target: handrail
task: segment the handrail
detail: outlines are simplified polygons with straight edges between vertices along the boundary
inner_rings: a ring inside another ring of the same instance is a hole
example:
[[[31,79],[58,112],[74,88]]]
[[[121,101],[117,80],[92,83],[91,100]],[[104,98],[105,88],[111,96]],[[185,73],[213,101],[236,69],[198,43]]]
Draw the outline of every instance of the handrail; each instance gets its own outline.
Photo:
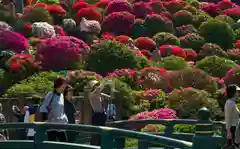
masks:
[[[88,125],[65,124],[42,123],[28,123],[30,124],[22,123],[12,123],[8,124],[0,124],[0,128],[2,129],[25,128],[34,128],[36,131],[36,136],[38,133],[42,133],[48,129],[60,129],[76,131],[82,131],[86,132],[95,133],[106,134],[106,133],[110,134],[111,138],[114,139],[123,137],[126,138],[126,137],[139,139],[147,142],[156,144],[163,145],[167,147],[174,147],[183,148],[185,147],[190,148],[192,147],[192,143],[187,141],[178,140],[166,137],[154,135],[152,134],[144,133],[121,129],[108,127],[100,127]],[[111,140],[107,140],[110,141],[111,143]]]

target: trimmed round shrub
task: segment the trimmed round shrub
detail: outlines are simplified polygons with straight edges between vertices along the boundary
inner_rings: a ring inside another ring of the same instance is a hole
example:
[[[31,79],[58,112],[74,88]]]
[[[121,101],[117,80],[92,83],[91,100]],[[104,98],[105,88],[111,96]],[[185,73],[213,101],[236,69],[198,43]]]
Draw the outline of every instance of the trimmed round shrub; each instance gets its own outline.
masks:
[[[137,80],[139,84],[142,88],[149,89],[161,89],[166,92],[169,92],[169,79],[168,81],[169,74],[166,70],[162,68],[150,67],[145,67],[145,68],[141,70],[136,74]]]
[[[223,79],[225,84],[227,85],[234,84],[240,85],[240,67],[239,65],[235,67],[230,69],[225,75]]]
[[[146,29],[149,36],[151,37],[155,34],[159,32],[167,32],[172,33],[174,30],[172,21],[165,17],[166,16],[155,14],[151,14],[153,15],[147,15],[146,20],[145,18],[144,26]]]
[[[158,14],[162,12],[165,12],[166,10],[167,9],[163,6],[163,2],[161,1],[150,1],[152,2],[148,2],[150,3],[150,7],[152,8],[153,12],[156,12],[154,13]]]
[[[198,13],[198,9],[195,7],[189,4],[188,4],[182,9],[185,10],[193,14],[194,15],[196,15]]]
[[[76,15],[76,22],[79,23],[81,23],[79,22],[83,19],[81,18],[84,18],[88,20],[95,20],[99,22],[103,21],[102,20],[102,16],[95,8],[89,7],[87,8],[83,8],[78,11]]]
[[[150,5],[148,4],[150,3],[141,2],[137,2],[133,4],[133,8],[134,16],[135,14],[136,18],[145,19],[146,16],[152,13],[153,10],[152,9]]]
[[[200,90],[192,88],[182,88],[184,89],[176,90],[172,90],[174,91],[170,93],[168,97],[169,105],[168,107],[176,110],[178,117],[184,119],[189,118],[193,119],[197,119],[198,117],[198,109],[202,108],[203,107],[207,107],[212,113],[213,117],[219,116],[221,113],[221,112],[220,108],[216,99],[209,98],[209,93],[203,90]]]
[[[88,7],[88,3],[83,1],[78,1],[74,3],[72,7],[72,10],[75,12],[79,12],[77,11],[83,8],[87,8]]]
[[[146,37],[140,37],[135,40],[135,45],[138,49],[143,50],[145,50],[152,51],[156,49],[156,43],[153,39]]]
[[[65,9],[59,4],[51,4],[47,6],[47,8],[49,12],[51,15],[60,17],[61,16],[66,16],[66,12],[67,13]]]
[[[66,77],[68,79],[68,83],[74,88],[74,91],[75,95],[78,95],[79,92],[84,92],[84,88],[87,84],[89,81],[94,80],[102,81],[103,77],[99,75],[94,72],[88,71],[72,71],[68,73]]]
[[[158,33],[153,36],[153,40],[156,42],[157,46],[168,45],[180,45],[180,42],[178,38],[172,34],[170,33],[165,32],[161,32],[159,33]]]
[[[105,15],[109,15],[110,13],[117,12],[127,12],[132,13],[133,11],[132,5],[126,0],[123,0],[119,1],[110,1],[110,2],[107,7],[106,10]]]
[[[117,36],[120,35],[128,35],[132,32],[132,28],[134,24],[135,20],[135,16],[131,14],[128,12],[114,12],[105,17],[104,21],[103,19],[102,27],[104,32],[108,32],[112,33]]]
[[[222,21],[227,23],[231,26],[236,22],[230,17],[226,15],[219,15],[214,18],[217,20]]]
[[[178,11],[182,10],[185,4],[185,2],[183,1],[168,1],[164,3],[165,8],[166,6],[167,11],[168,11],[173,14],[177,12]]]
[[[198,27],[204,22],[209,21],[207,20],[212,19],[210,18],[212,17],[205,12],[201,11],[196,15],[194,17],[194,25],[196,28],[200,28]]]
[[[234,31],[234,32],[236,40],[240,40],[240,28],[235,30]]]
[[[48,91],[52,91],[53,87],[53,83],[55,79],[62,76],[54,72],[42,72],[40,73],[35,75],[27,78],[19,83],[15,84],[8,89],[4,94],[5,97],[29,97],[38,96],[43,97]]]
[[[36,57],[37,61],[39,61],[41,65],[44,70],[55,70],[72,69],[76,69],[80,67],[81,67],[82,62],[80,61],[83,60],[88,54],[90,49],[88,45],[81,40],[78,39],[74,37],[68,36],[58,36],[60,37],[50,38],[43,40],[39,45],[38,43]]]
[[[200,51],[201,47],[203,46],[205,42],[204,38],[197,34],[193,33],[190,33],[182,37],[180,37],[180,39],[181,47],[185,48],[189,48],[193,49],[197,51]]]
[[[207,13],[211,16],[214,17],[220,14],[220,9],[219,9],[217,4],[213,3],[206,3],[201,5],[201,10],[202,10]]]
[[[115,69],[128,68],[133,68],[135,69],[142,68],[147,65],[148,65],[148,62],[146,58],[142,57],[136,55],[136,52],[131,50],[126,46],[122,44],[115,41],[108,40],[101,43],[97,44],[92,47],[90,55],[87,58],[85,67],[87,71],[88,70],[93,71],[104,76],[109,72],[111,72],[115,70]]]
[[[180,26],[190,24],[194,23],[193,22],[193,14],[190,12],[186,10],[181,10],[179,11],[175,13],[174,12],[173,18],[174,16],[174,25],[176,26]]]
[[[144,26],[144,20],[138,19],[136,19],[132,28],[131,36],[134,40],[135,39],[139,37],[142,37],[147,36],[147,32],[145,27]]]
[[[5,50],[4,51],[8,50],[12,51],[16,53],[20,53],[24,52],[28,53],[28,50],[29,46],[28,41],[25,37],[15,32],[7,31],[0,31],[0,51],[1,51]]]
[[[34,35],[35,36],[41,38],[51,38],[56,36],[56,34],[53,26],[45,22],[36,22],[32,24],[32,32]]]
[[[26,22],[31,23],[31,24],[35,22],[46,22],[50,24],[52,23],[52,18],[50,14],[47,9],[39,6],[34,6],[36,7],[31,8],[27,11],[24,11],[23,16],[22,14],[21,20],[25,21]]]
[[[196,51],[195,51],[192,49],[184,49],[185,53],[186,53],[186,57],[185,60],[190,61],[195,61],[197,57],[197,55]]]
[[[198,54],[198,59],[201,59],[207,56],[211,56],[215,55],[221,57],[227,57],[227,53],[224,51],[223,51],[221,47],[216,44],[209,43],[205,43],[202,47],[199,53]]]
[[[184,49],[181,48],[177,46],[167,45],[163,45],[159,47],[160,52],[162,57],[164,57],[174,55],[179,57],[186,58],[186,55]]]
[[[191,24],[189,25],[184,25],[177,27],[176,28],[176,36],[177,36],[179,37],[184,36],[190,33],[197,33],[197,29],[192,25]]]
[[[240,49],[229,49],[228,51],[227,49],[227,54],[230,59],[234,61],[238,64],[240,64]]]
[[[199,32],[202,37],[208,42],[212,43],[216,43],[217,44],[224,49],[231,48],[234,40],[234,33],[232,29],[229,25],[230,24],[224,23],[226,22],[219,21],[215,19],[212,19],[207,22],[202,23],[199,29]]]
[[[37,71],[38,69],[39,68],[37,63],[35,63],[35,58],[30,54],[17,54],[13,56],[6,62],[7,69],[8,67],[8,72],[12,73],[12,74],[18,78],[22,79],[26,77],[31,75]]]
[[[199,69],[191,68],[187,68],[185,69],[176,71],[172,71],[170,74],[170,84],[172,88],[172,89],[176,89],[183,88],[192,87],[198,89],[205,90],[212,93],[216,92],[217,88],[217,84],[216,80],[213,80],[211,76],[210,76],[205,72]]]
[[[235,8],[230,8],[225,10],[223,13],[224,14],[234,19],[235,20],[236,20],[240,19],[240,12],[239,7],[233,7]]]
[[[165,57],[161,59],[162,60],[155,62],[157,63],[153,65],[156,65],[158,67],[163,68],[167,70],[181,70],[187,67],[188,65],[187,63],[183,58],[175,56],[167,56],[169,57]]]
[[[216,56],[208,56],[210,57],[206,57],[200,61],[197,62],[196,67],[201,69],[206,72],[210,75],[214,77],[215,77],[223,78],[227,71],[233,67],[237,66],[237,65],[234,61],[224,58]]]

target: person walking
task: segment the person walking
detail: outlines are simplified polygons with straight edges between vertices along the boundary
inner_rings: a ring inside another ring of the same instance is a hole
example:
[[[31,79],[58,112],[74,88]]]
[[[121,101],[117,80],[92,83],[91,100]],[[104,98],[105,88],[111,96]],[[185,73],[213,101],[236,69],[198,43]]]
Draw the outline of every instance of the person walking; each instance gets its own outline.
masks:
[[[60,123],[64,124],[68,123],[68,119],[64,111],[64,98],[63,93],[65,89],[66,85],[66,79],[61,77],[59,78],[57,78],[54,82],[54,90],[48,93],[47,94],[44,99],[43,103],[40,108],[40,112],[42,113],[42,117],[43,121],[51,123]],[[57,141],[57,139],[61,142],[66,142],[67,140],[67,138],[64,130],[56,130],[52,129],[47,132],[49,142],[50,141]]]
[[[104,104],[102,99],[101,96],[102,91],[107,84],[111,84],[111,81],[108,80],[103,82],[104,83],[99,83],[97,80],[93,80],[88,83],[88,87],[90,88],[89,98],[93,113],[92,114],[92,125],[99,126],[105,126],[105,125],[107,118],[107,117],[104,106],[102,105]],[[91,145],[98,145],[98,147],[101,143],[100,142],[100,135],[93,135],[91,139]]]
[[[227,100],[225,104],[224,110],[225,116],[226,125],[227,135],[227,146],[230,147],[234,147],[236,146],[235,139],[235,133],[237,124],[239,120],[239,117],[240,113],[236,103],[236,99],[238,95],[238,91],[240,91],[240,88],[238,86],[234,85],[228,85],[226,89],[226,94]]]
[[[75,117],[77,113],[76,107],[75,106],[72,102],[73,92],[74,89],[69,85],[65,88],[64,93],[64,107],[65,113],[68,119],[68,123],[71,124],[75,124]],[[68,142],[73,143],[76,141],[76,137],[77,133],[74,131],[69,131],[65,132],[67,133]]]
[[[8,140],[9,138],[8,130],[7,129],[3,129],[1,130],[0,131],[0,140]],[[6,123],[6,120],[4,114],[1,112],[3,112],[3,108],[1,102],[0,105],[0,123]]]

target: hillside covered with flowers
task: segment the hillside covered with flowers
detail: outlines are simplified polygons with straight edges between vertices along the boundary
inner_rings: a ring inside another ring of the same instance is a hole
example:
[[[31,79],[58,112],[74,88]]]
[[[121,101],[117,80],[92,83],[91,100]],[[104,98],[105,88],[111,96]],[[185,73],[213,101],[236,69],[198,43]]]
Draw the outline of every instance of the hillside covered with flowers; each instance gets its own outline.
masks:
[[[0,8],[0,93],[2,97],[42,96],[52,88],[54,79],[59,76],[67,77],[70,83],[75,89],[75,95],[82,91],[89,80],[96,79],[100,81],[107,79],[113,80],[118,91],[115,95],[117,100],[122,103],[123,109],[122,114],[124,119],[134,120],[139,119],[173,119],[180,118],[193,119],[197,118],[197,110],[203,106],[208,107],[211,111],[214,119],[219,120],[223,119],[223,107],[225,99],[223,94],[225,85],[234,83],[240,85],[240,6],[229,0],[224,0],[216,2],[202,2],[195,0],[105,0],[96,1],[92,0],[86,1],[82,0],[73,2],[69,1],[43,0],[36,2],[28,0],[22,12],[16,12],[16,8],[6,9],[9,5],[1,4]]]

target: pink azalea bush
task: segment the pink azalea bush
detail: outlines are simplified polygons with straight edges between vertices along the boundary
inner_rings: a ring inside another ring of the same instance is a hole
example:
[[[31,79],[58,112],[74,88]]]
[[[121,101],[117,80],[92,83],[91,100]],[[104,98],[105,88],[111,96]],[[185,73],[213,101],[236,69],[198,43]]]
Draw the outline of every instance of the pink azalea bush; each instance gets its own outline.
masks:
[[[107,15],[114,12],[125,12],[123,11],[131,13],[133,12],[133,8],[131,4],[126,0],[113,0],[115,1],[111,1],[108,5],[106,9],[106,11],[105,15]]]
[[[78,64],[88,55],[90,49],[88,45],[81,40],[78,39],[74,37],[68,36],[60,36],[58,37],[45,39],[37,46],[37,50],[36,59],[40,62],[43,69],[46,70],[52,69],[53,70],[65,69],[74,68],[78,68]]]

